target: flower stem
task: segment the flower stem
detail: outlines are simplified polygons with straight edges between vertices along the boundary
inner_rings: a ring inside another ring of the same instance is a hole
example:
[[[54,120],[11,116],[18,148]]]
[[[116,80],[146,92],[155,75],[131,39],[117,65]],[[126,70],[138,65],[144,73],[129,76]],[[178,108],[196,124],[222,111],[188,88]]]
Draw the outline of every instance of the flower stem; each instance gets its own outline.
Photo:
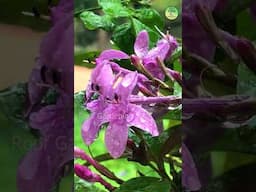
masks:
[[[90,164],[103,175],[115,181],[119,184],[122,184],[123,182],[124,181],[119,178],[113,173],[105,167],[100,164],[89,156],[82,150],[77,147],[76,146],[74,150],[75,158],[80,158],[86,161]]]
[[[169,91],[170,91],[172,94],[174,90],[173,89],[173,88],[168,85],[164,82],[159,79],[154,77],[144,66],[142,63],[138,62],[139,63],[133,63],[134,65],[137,69],[139,71],[143,74],[155,84],[160,86],[160,87]]]
[[[111,185],[111,184],[106,181],[101,177],[99,175],[98,182],[100,183],[107,189],[110,191],[112,191],[116,189],[116,188]]]
[[[175,96],[165,96],[153,97],[149,97],[137,96],[139,97],[134,96],[132,97],[130,97],[129,100],[131,103],[138,104],[155,104],[160,103],[173,104],[177,105],[181,104],[181,97]]]

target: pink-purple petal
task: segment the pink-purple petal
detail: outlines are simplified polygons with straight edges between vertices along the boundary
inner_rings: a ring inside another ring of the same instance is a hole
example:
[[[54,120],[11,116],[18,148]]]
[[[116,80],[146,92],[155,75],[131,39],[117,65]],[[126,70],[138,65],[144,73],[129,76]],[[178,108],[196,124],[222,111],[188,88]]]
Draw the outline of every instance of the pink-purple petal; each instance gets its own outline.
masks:
[[[167,58],[170,46],[168,42],[166,40],[164,44],[163,42],[158,44],[158,46],[150,50],[146,56],[145,56],[143,60],[143,64],[146,65],[146,64],[151,62],[156,63],[156,59],[157,57],[162,61],[163,61]]]
[[[99,91],[101,94],[106,96],[106,95],[110,94],[111,90],[110,91],[112,84],[113,86],[114,77],[115,79],[114,74],[110,65],[108,62],[109,61],[103,61],[99,63],[97,63],[97,64],[94,71],[92,72],[91,79],[91,83],[98,86],[99,87]]]
[[[128,138],[128,128],[125,120],[124,118],[122,122],[118,121],[117,123],[114,121],[110,122],[105,134],[105,140],[106,146],[109,152],[112,157],[117,158],[121,156],[124,152],[125,151]]]
[[[158,136],[159,134],[159,132],[155,121],[151,115],[144,109],[140,106],[133,104],[129,104],[128,109],[129,107],[129,113],[127,118],[127,122],[129,126],[134,126],[139,128],[149,133],[153,136]]]
[[[127,59],[130,57],[127,54],[119,50],[108,49],[110,50],[106,50],[102,52],[98,58],[98,60],[107,60],[109,61],[115,59]]]
[[[99,131],[101,127],[106,121],[103,114],[99,112],[100,113],[94,112],[96,113],[92,113],[90,117],[86,120],[84,122],[82,126],[82,137],[84,141],[87,145],[90,145],[95,139],[96,138]]]
[[[141,58],[145,56],[146,55],[147,55],[149,48],[149,39],[148,32],[145,30],[144,30],[140,32],[137,36],[134,46],[134,50],[135,54]]]
[[[193,160],[193,158],[185,144],[182,144],[182,157],[183,161],[182,168],[183,171],[182,176],[182,183],[184,187],[192,191],[197,191],[201,188],[201,184],[199,178],[195,164]]]
[[[124,76],[124,77],[120,83],[119,83],[116,91],[117,95],[121,97],[122,98],[120,98],[123,103],[127,99],[134,89],[137,83],[138,77],[138,76],[137,72],[131,72]]]

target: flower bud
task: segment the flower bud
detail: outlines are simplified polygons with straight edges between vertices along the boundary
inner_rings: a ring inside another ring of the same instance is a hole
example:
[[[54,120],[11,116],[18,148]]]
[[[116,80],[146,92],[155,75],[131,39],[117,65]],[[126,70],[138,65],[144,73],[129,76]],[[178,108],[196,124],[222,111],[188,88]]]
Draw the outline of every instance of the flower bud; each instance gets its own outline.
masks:
[[[90,169],[84,166],[77,164],[75,164],[74,167],[75,174],[81,178],[89,182],[98,182],[99,180],[99,176],[91,171]]]
[[[131,59],[132,64],[135,66],[139,66],[140,64],[140,58],[139,57],[135,55],[131,55],[130,59]]]

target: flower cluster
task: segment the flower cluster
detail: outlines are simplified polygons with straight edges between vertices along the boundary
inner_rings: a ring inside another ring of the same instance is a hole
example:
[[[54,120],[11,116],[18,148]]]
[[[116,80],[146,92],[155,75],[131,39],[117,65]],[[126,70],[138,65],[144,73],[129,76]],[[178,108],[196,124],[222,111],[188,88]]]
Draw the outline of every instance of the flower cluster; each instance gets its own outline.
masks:
[[[202,160],[199,155],[209,153],[212,149],[212,144],[217,142],[221,135],[224,135],[225,128],[234,128],[245,127],[249,120],[254,114],[251,109],[252,104],[251,97],[245,93],[239,92],[240,76],[239,68],[244,64],[254,75],[256,71],[256,51],[255,47],[247,35],[243,34],[236,35],[237,31],[232,29],[231,20],[235,20],[235,17],[246,8],[248,9],[248,18],[252,15],[252,23],[254,20],[256,11],[254,3],[243,5],[229,1],[214,0],[210,1],[195,0],[193,1],[185,0],[181,3],[183,8],[182,14],[183,32],[182,36],[183,42],[183,58],[182,62],[184,74],[189,74],[189,78],[184,78],[183,85],[183,109],[182,113],[183,117],[183,127],[184,135],[182,156],[183,154],[183,171],[182,178],[184,188],[192,191],[204,188],[212,181],[211,175],[212,168],[215,163],[208,160]],[[229,70],[238,65],[238,75]],[[208,83],[209,79],[216,84],[215,91]],[[228,95],[232,92],[242,95]],[[236,20],[237,27],[241,21]],[[225,83],[225,88],[222,87],[221,83]],[[219,59],[219,53],[224,54]],[[236,119],[240,119],[239,124]],[[235,188],[233,182],[231,186]],[[195,163],[192,158],[196,159]],[[221,67],[225,65],[225,69]],[[211,73],[211,77],[207,76]]]
[[[58,6],[51,8],[51,19],[53,26],[43,39],[40,45],[39,57],[36,61],[36,65],[30,74],[30,78],[28,84],[28,103],[26,115],[28,119],[31,128],[38,131],[40,135],[39,143],[21,160],[17,173],[17,183],[18,191],[22,192],[39,191],[51,191],[63,176],[63,173],[66,165],[73,160],[73,71],[73,10],[73,2],[65,0],[61,0]],[[52,101],[48,103],[48,94],[52,94]],[[59,143],[61,138],[61,144]]]
[[[86,108],[91,111],[90,117],[83,123],[82,130],[82,136],[86,144],[89,145],[94,141],[102,125],[108,123],[108,125],[105,136],[105,142],[108,150],[112,157],[117,158],[121,156],[125,151],[128,138],[129,127],[134,127],[139,128],[149,133],[153,136],[159,136],[159,129],[154,119],[148,110],[146,110],[146,105],[162,103],[167,107],[172,104],[176,105],[180,103],[180,98],[173,96],[158,96],[159,87],[165,83],[161,81],[168,75],[174,79],[181,78],[179,73],[164,66],[164,70],[161,66],[165,60],[169,58],[174,51],[178,46],[176,39],[168,34],[163,36],[163,38],[157,42],[157,46],[149,51],[149,37],[147,31],[143,30],[137,36],[134,46],[134,51],[136,55],[129,56],[124,52],[117,50],[107,50],[102,52],[96,60],[96,66],[92,73],[90,81],[86,91]],[[131,71],[123,68],[113,61],[121,59],[130,59],[132,63],[139,71]],[[153,111],[157,108],[152,107]],[[97,99],[91,99],[96,97],[97,95]]]

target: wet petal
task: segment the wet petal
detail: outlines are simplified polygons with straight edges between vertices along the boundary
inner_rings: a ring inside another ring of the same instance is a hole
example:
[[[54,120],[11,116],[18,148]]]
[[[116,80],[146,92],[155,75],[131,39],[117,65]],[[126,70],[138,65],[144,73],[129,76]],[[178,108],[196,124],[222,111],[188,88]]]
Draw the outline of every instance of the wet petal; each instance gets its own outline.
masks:
[[[158,46],[150,50],[143,60],[143,63],[144,65],[151,62],[154,63],[156,63],[156,60],[157,56],[160,60],[164,61],[167,58],[170,46],[168,42],[166,40],[165,43],[159,43]]]
[[[127,100],[127,99],[134,89],[137,83],[138,77],[138,76],[137,72],[132,72],[125,75],[125,76],[122,80],[117,87],[116,94],[117,92],[117,95],[121,97],[121,101],[123,101]]]
[[[168,52],[166,56],[166,59],[170,57],[174,51],[178,46],[178,43],[174,36],[167,34],[169,35],[165,35],[165,38],[162,39],[157,42],[157,47],[161,47],[163,43],[164,44],[168,43],[169,44],[169,48]]]
[[[151,62],[150,62],[146,64],[145,63],[145,68],[155,77],[161,80],[163,80],[165,76],[165,75],[162,70],[156,62],[155,63]]]
[[[134,126],[139,128],[149,133],[153,136],[158,136],[159,134],[159,132],[155,121],[151,115],[144,109],[140,106],[133,104],[129,104],[128,109],[129,107],[129,114],[128,112],[127,122],[129,126]]]
[[[146,30],[144,30],[140,32],[137,36],[134,46],[134,50],[135,54],[141,58],[145,56],[148,52],[149,46],[149,38],[148,34]]]
[[[105,140],[106,146],[109,152],[112,157],[117,158],[121,156],[124,152],[125,151],[128,138],[128,128],[125,119],[122,122],[118,121],[119,122],[111,121],[109,125],[109,126],[106,131],[105,138]]]
[[[107,96],[109,93],[110,95],[110,90],[114,80],[114,74],[111,68],[111,67],[107,61],[103,62],[97,64],[96,68],[93,71],[91,77],[91,83],[94,84],[95,87],[96,85],[98,90],[95,91],[99,91],[102,95]]]
[[[49,127],[50,127],[53,125],[48,123],[50,122],[54,122],[53,120],[55,119],[56,115],[58,112],[56,108],[56,105],[51,105],[44,107],[44,108],[37,112],[33,112],[30,116],[29,121],[30,126],[35,129],[40,129],[42,133],[43,134],[47,132]]]
[[[100,60],[106,60],[121,59],[127,59],[130,57],[127,54],[121,51],[117,50],[109,49],[110,50],[106,50],[102,52],[98,58]]]
[[[101,113],[92,113],[90,117],[86,120],[84,122],[82,126],[82,137],[84,141],[87,145],[90,145],[95,139],[96,138],[102,124],[104,124],[106,121],[103,114]]]
[[[97,112],[98,109],[99,111],[99,108],[104,108],[104,103],[102,99],[102,98],[97,99],[99,100],[94,100],[88,103],[87,102],[86,108],[92,112]]]

